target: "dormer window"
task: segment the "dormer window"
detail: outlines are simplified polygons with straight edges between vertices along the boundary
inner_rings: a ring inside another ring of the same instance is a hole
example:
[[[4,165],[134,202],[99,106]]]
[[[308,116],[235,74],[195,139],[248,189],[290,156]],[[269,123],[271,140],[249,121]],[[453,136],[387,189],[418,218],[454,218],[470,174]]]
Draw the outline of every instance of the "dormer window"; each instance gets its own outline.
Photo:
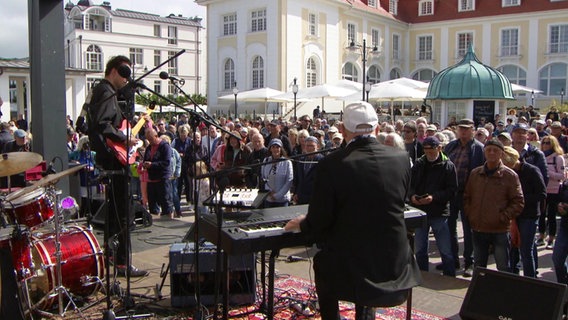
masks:
[[[377,6],[377,0],[368,0],[368,6],[371,7],[376,8]]]
[[[433,15],[434,13],[434,4],[433,0],[423,0],[419,2],[419,16],[429,15]]]
[[[397,15],[398,9],[398,0],[389,0],[389,13],[394,14],[392,15]]]
[[[458,0],[458,11],[460,12],[471,11],[475,10],[475,0]]]
[[[520,6],[520,4],[521,0],[502,0],[502,7],[519,6]]]

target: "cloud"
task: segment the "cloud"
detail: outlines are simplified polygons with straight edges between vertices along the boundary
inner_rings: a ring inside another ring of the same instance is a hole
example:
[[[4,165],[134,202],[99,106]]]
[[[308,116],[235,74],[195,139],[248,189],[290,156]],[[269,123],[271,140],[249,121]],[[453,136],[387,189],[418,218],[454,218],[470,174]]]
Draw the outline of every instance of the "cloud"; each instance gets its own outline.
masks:
[[[26,0],[10,0],[6,1],[2,1],[2,8],[0,11],[0,58],[20,58],[29,56],[28,25],[28,12]],[[170,13],[181,14],[186,17],[199,15],[206,18],[206,11],[205,7],[197,5],[193,1],[183,0],[167,0],[164,6],[164,1],[146,0],[110,0],[112,9],[123,9],[156,14],[163,16],[169,15]],[[104,0],[95,0],[94,3],[102,3]],[[67,4],[67,0],[63,0],[63,5]],[[79,0],[72,0],[76,4]]]

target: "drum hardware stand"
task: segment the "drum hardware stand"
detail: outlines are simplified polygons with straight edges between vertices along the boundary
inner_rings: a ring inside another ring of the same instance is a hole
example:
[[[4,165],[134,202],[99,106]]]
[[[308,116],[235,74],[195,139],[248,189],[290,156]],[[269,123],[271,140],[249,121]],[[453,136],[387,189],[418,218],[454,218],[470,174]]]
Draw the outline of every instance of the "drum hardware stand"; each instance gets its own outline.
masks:
[[[46,189],[48,189],[48,193],[52,193],[56,201],[55,202],[55,250],[56,262],[55,266],[56,272],[56,286],[41,299],[37,303],[32,306],[32,310],[37,309],[40,304],[54,295],[58,295],[58,315],[62,317],[64,316],[69,306],[73,306],[73,309],[76,310],[83,319],[85,318],[81,311],[74,302],[68,290],[62,285],[61,258],[61,252],[60,237],[61,229],[60,220],[61,218],[60,213],[59,196],[62,192],[56,190],[52,185]],[[37,312],[43,315],[54,316],[54,314],[38,309]],[[64,295],[70,300],[64,308],[63,306],[63,297]]]

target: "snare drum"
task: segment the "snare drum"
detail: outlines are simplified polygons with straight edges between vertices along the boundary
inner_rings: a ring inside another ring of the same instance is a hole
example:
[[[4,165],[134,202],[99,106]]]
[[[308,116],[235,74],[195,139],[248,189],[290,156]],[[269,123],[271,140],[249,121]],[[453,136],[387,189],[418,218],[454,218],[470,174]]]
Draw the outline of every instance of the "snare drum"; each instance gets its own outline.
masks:
[[[92,277],[97,277],[101,280],[104,275],[104,259],[98,242],[90,229],[82,226],[71,226],[60,234],[61,264],[62,283],[73,295],[88,296],[96,292],[99,288],[99,283],[87,278]],[[30,282],[32,303],[36,303],[57,286],[56,264],[57,262],[55,242],[56,234],[44,234],[40,236],[34,236],[32,252],[33,260],[36,266],[36,276]],[[54,297],[45,299],[39,308],[48,309],[57,299],[57,295]]]
[[[10,225],[6,228],[0,229],[0,248],[8,250],[11,252],[14,268],[17,274],[18,280],[28,279],[33,275],[34,267],[32,260],[30,238],[30,233],[27,227],[23,225]]]
[[[49,221],[54,215],[53,207],[53,203],[47,194],[44,188],[39,188],[31,192],[10,202],[5,202],[5,209],[9,222],[13,224],[23,224],[31,228],[38,226],[45,222]]]

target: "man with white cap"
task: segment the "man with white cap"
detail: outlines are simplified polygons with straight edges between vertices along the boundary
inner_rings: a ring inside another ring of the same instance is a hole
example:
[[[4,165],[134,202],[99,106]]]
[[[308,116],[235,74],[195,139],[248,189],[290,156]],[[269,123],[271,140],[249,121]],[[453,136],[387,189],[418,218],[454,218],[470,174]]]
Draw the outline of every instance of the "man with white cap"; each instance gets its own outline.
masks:
[[[405,198],[410,182],[410,165],[407,152],[379,144],[375,137],[378,121],[377,115],[371,104],[361,101],[346,106],[344,110],[344,122],[339,126],[346,142],[346,147],[332,153],[320,161],[317,167],[313,191],[307,215],[290,220],[284,229],[292,231],[300,230],[307,235],[314,237],[320,249],[314,259],[315,280],[322,320],[339,319],[338,300],[353,301],[356,307],[356,319],[375,319],[375,307],[386,307],[398,305],[407,299],[409,289],[419,284],[421,279],[419,269],[407,241],[404,217]],[[385,183],[385,181],[396,181],[396,183]]]

